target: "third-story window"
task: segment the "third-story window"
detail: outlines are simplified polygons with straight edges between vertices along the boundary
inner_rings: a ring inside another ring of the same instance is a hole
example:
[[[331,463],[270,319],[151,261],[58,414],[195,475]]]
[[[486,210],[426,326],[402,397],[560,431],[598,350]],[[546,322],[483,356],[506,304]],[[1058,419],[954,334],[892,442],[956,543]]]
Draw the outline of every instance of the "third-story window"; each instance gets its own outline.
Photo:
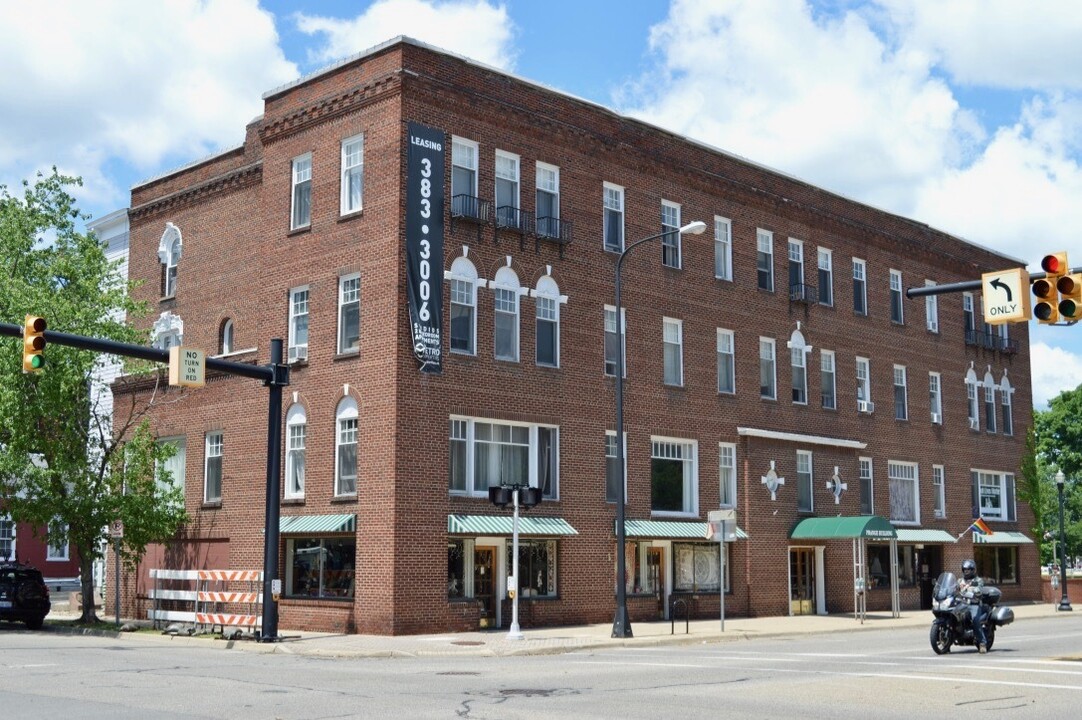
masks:
[[[893,369],[894,405],[896,420],[908,420],[907,392],[907,378],[905,366],[895,365]]]
[[[733,277],[732,272],[732,232],[731,221],[727,218],[715,216],[715,278],[732,281]]]
[[[288,357],[289,361],[306,360],[308,356],[309,322],[309,291],[308,287],[290,289],[289,329],[288,338]]]
[[[359,293],[360,279],[358,273],[339,278],[339,332],[338,353],[358,352],[359,348],[359,336],[360,302]]]
[[[889,270],[891,322],[904,325],[902,285],[902,276],[901,271]]]
[[[963,293],[963,323],[965,336],[964,341],[968,344],[976,343],[975,333],[976,329],[974,309],[974,301],[972,293]]]
[[[624,248],[624,188],[606,182],[603,187],[604,191],[604,216],[603,237],[604,249],[616,252],[622,252]]]
[[[868,315],[866,284],[866,263],[863,259],[853,258],[853,303],[854,313],[858,315]]]
[[[821,305],[833,306],[833,286],[832,251],[824,248],[818,248],[818,298]]]
[[[728,394],[735,394],[735,369],[734,346],[734,331],[717,328],[718,392]]]
[[[836,390],[835,356],[833,351],[821,350],[821,401],[823,409],[836,409],[837,405]]]
[[[356,401],[350,397],[341,399],[336,412],[336,469],[334,495],[338,496],[357,495],[358,458],[358,411]]]
[[[451,182],[452,214],[467,217],[478,217],[480,213],[477,194],[478,146],[475,142],[455,137],[452,141],[452,161]]]
[[[760,385],[761,397],[765,399],[776,399],[775,345],[775,339],[760,337],[759,345],[760,349]]]
[[[859,459],[860,506],[862,515],[869,515],[873,514],[873,495],[874,497],[872,459],[863,457]]]
[[[857,357],[855,362],[856,372],[857,389],[858,411],[867,412],[871,412],[870,369],[869,359],[865,358]]]
[[[549,276],[545,276],[540,279],[535,290],[536,308],[536,361],[538,365],[553,367],[559,367],[559,343],[560,337],[559,306],[560,300],[558,287],[553,279]]]
[[[788,289],[791,298],[806,299],[806,288],[804,287],[803,242],[789,237],[788,244],[788,274],[789,278]]]
[[[934,333],[938,333],[938,295],[926,295],[926,324],[927,330]],[[934,287],[937,283],[931,280],[925,280],[925,287]]]
[[[807,451],[797,451],[797,496],[798,512],[814,512],[813,490],[812,453]]]
[[[772,292],[774,288],[773,283],[773,232],[761,229],[757,229],[757,278],[758,288],[764,290]]]
[[[655,437],[652,441],[651,468],[651,511],[657,513],[675,513],[692,514],[698,512],[697,458],[697,447],[694,441],[681,440]]]
[[[520,160],[518,155],[497,150],[495,160],[495,200],[498,225],[505,227],[520,228],[519,211],[519,172]]]
[[[618,332],[616,310],[611,306],[604,306],[604,352],[605,358],[604,369],[605,375],[616,376],[619,356],[622,347],[626,348],[626,316],[625,311],[621,309],[621,320]],[[623,373],[626,377],[626,362]]]
[[[560,237],[560,210],[559,167],[539,162],[536,165],[536,224],[538,234],[543,237]]]
[[[665,266],[675,268],[681,268],[681,237],[679,232],[680,224],[680,205],[663,200],[661,207],[661,230],[664,234],[662,238],[662,261]]]
[[[363,184],[364,138],[362,134],[342,140],[341,159],[341,185],[340,214],[344,215],[362,210],[363,201]]]
[[[161,292],[163,298],[175,297],[177,288],[178,264],[182,254],[182,236],[180,230],[172,223],[167,223],[166,229],[161,238],[158,251],[158,256],[162,266],[162,273]]]
[[[311,221],[311,195],[312,173],[312,157],[310,153],[293,159],[292,164],[292,192],[291,215],[291,230],[309,226]]]
[[[222,496],[224,443],[222,431],[216,432],[208,432],[205,437],[205,459],[204,502],[209,503],[221,502]]]
[[[943,418],[943,414],[941,392],[941,378],[940,373],[934,372],[929,372],[929,394],[931,421],[934,424],[942,424]]]
[[[736,445],[731,443],[719,443],[719,460],[720,476],[719,480],[720,506],[725,507],[736,507],[737,482],[736,459]]]
[[[664,371],[664,384],[679,386],[683,384],[682,354],[682,321],[664,317],[663,321]]]

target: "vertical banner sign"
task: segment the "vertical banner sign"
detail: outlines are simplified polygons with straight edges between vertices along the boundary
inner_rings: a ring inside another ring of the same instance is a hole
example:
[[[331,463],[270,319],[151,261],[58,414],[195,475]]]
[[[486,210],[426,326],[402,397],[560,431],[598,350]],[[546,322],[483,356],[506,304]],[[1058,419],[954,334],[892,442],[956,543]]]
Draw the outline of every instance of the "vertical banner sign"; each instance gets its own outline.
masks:
[[[442,341],[441,337],[443,268],[444,149],[445,133],[410,121],[408,125],[406,228],[406,262],[407,288],[413,351],[421,365],[421,372],[439,374],[442,370],[441,359]]]

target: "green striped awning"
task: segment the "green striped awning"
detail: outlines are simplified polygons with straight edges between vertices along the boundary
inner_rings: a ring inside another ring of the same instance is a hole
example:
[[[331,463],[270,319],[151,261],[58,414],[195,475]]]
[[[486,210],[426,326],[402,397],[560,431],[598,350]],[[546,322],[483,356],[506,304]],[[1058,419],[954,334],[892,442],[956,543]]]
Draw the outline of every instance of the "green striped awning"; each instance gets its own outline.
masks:
[[[279,533],[286,534],[356,532],[356,514],[329,514],[327,515],[309,515],[280,517]]]
[[[1000,544],[1009,545],[1032,544],[1033,540],[1021,532],[1005,531],[996,530],[991,535],[983,535],[973,532],[973,542],[976,544]]]
[[[629,519],[625,521],[625,538],[681,539],[689,539],[706,540],[708,524],[703,522],[644,520]],[[738,527],[736,533],[738,539],[748,539],[747,534]]]
[[[900,543],[953,543],[957,541],[956,537],[945,531],[933,529],[919,529],[897,528],[897,538]]]
[[[447,530],[450,535],[485,535],[508,536],[513,534],[513,517],[509,515],[492,516],[486,515],[466,515],[450,514],[448,518]],[[535,536],[560,536],[577,535],[578,533],[567,521],[561,518],[547,517],[519,516],[519,534]]]
[[[816,539],[820,540],[862,538],[877,540],[889,540],[897,537],[897,531],[889,521],[880,516],[813,517],[802,520],[794,528],[790,536],[793,539]]]

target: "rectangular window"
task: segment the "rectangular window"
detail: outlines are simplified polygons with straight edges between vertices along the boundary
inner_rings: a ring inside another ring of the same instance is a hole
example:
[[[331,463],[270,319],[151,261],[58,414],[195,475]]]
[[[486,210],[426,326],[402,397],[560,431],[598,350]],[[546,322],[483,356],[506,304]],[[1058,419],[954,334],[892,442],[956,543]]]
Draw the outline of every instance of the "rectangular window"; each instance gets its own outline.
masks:
[[[996,433],[996,419],[997,417],[995,395],[996,385],[986,382],[984,389],[984,398],[985,420],[986,432],[991,433]]]
[[[963,321],[965,337],[964,339],[967,344],[972,344],[976,342],[976,322],[974,310],[974,299],[972,293],[963,293]]]
[[[309,226],[311,221],[311,194],[312,172],[312,158],[311,153],[292,159],[291,230],[297,229]]]
[[[859,461],[860,505],[862,515],[873,515],[873,467],[871,458],[861,457]]]
[[[359,273],[339,278],[339,306],[338,310],[339,332],[338,354],[359,352],[359,286],[360,282]]]
[[[450,279],[450,298],[451,302],[450,315],[450,350],[454,352],[472,355],[476,354],[475,345],[476,326],[475,299],[475,285],[472,281],[463,279]]]
[[[929,394],[931,421],[934,424],[942,424],[943,418],[942,410],[941,387],[941,380],[940,373],[934,372],[929,372]]]
[[[975,562],[977,567],[977,574],[981,577],[989,579],[995,585],[1019,584],[1017,569],[1018,565],[1018,546],[975,545],[973,549]]]
[[[309,287],[291,288],[289,295],[290,304],[289,308],[288,361],[306,360],[308,356],[309,324]]]
[[[518,548],[518,589],[519,597],[557,597],[557,544],[555,540],[520,540]],[[513,543],[506,543],[506,568],[510,569],[513,565]]]
[[[536,222],[537,232],[541,237],[560,238],[560,176],[558,167],[539,162],[536,165]]]
[[[761,397],[765,399],[776,399],[775,347],[775,339],[760,337],[760,387]]]
[[[872,412],[870,384],[870,364],[868,358],[856,357],[855,361],[857,389],[858,412]]]
[[[354,597],[356,551],[354,537],[288,537],[285,541],[285,595],[293,597],[339,599],[347,599]]]
[[[1012,390],[1005,381],[1000,391],[1001,401],[1003,434],[1007,436],[1013,435],[1013,423],[1011,401],[1011,397]]]
[[[487,497],[489,487],[503,485],[541,488],[546,499],[558,499],[559,441],[558,427],[534,424],[515,424],[468,418],[451,417],[450,489],[452,493],[464,493],[474,496]]]
[[[556,298],[539,295],[535,297],[536,303],[536,360],[538,365],[550,367],[559,367],[559,300]]]
[[[662,237],[662,262],[665,266],[679,269],[681,265],[681,236],[679,232],[681,225],[680,217],[681,213],[680,205],[662,199],[661,212],[661,232],[665,234]]]
[[[720,474],[719,483],[720,503],[721,507],[736,507],[737,487],[736,444],[731,443],[719,443],[719,464]]]
[[[48,561],[65,561],[69,560],[69,549],[68,534],[69,526],[58,519],[48,524],[48,529],[46,559]]]
[[[606,502],[617,503],[620,490],[621,475],[623,475],[623,481],[626,500],[626,434],[624,440],[624,450],[625,466],[623,474],[618,464],[616,438],[615,432],[607,431],[605,439],[606,469]]]
[[[920,524],[918,474],[918,467],[916,463],[888,461],[888,475],[890,502],[890,521],[905,524]]]
[[[606,182],[603,187],[604,193],[604,216],[603,241],[605,250],[616,252],[622,252],[624,247],[624,188]]]
[[[808,349],[806,346],[790,347],[792,385],[792,401],[796,404],[807,404],[807,378],[806,357]]]
[[[799,512],[814,512],[812,460],[812,453],[807,451],[797,451],[797,503]]]
[[[902,276],[901,271],[890,270],[890,296],[891,322],[904,325],[902,284]]]
[[[717,333],[718,393],[735,394],[735,369],[734,346],[734,331],[718,328]]]
[[[825,248],[818,248],[818,295],[819,303],[828,306],[833,306],[833,290],[832,251]]]
[[[494,287],[494,321],[495,335],[494,342],[496,359],[517,362],[519,358],[518,347],[519,326],[518,303],[518,289],[510,288]]]
[[[651,464],[651,511],[658,514],[696,514],[698,510],[697,455],[697,444],[693,441],[653,437],[651,441],[652,445]]]
[[[681,386],[683,382],[682,369],[682,321],[670,318],[663,318],[664,383],[668,385]]]
[[[304,496],[306,463],[306,422],[287,422],[287,436],[286,473],[285,496],[289,498],[300,498]]]
[[[624,374],[626,378],[626,309],[621,309],[619,335],[617,335],[617,326],[616,311],[614,307],[606,305],[604,309],[604,324],[605,336],[604,341],[605,359],[604,374],[615,377],[622,347],[625,352],[625,361]]]
[[[774,289],[773,272],[773,232],[757,228],[757,278],[758,288],[772,293]]]
[[[732,281],[733,277],[732,270],[732,234],[731,219],[715,216],[715,278],[723,280]]]
[[[497,149],[495,159],[495,194],[496,216],[497,225],[501,227],[520,228],[520,157]]]
[[[927,330],[934,333],[938,333],[938,296],[933,294],[925,296],[926,306],[926,324]],[[925,287],[933,287],[937,285],[936,281],[929,280],[925,280]]]
[[[934,496],[934,517],[940,519],[946,517],[945,506],[945,470],[943,465],[932,465],[932,480]]]
[[[358,417],[346,417],[338,419],[336,477],[335,496],[355,495],[357,491],[357,466],[358,428]]]
[[[449,445],[450,449],[449,466],[449,488],[452,493],[464,493],[468,492],[467,481],[468,474],[467,467],[467,455],[468,441],[467,430],[468,424],[466,420],[452,418],[449,422]]]
[[[865,317],[868,313],[866,285],[866,263],[863,259],[853,258],[853,303],[854,313]]]
[[[866,574],[869,588],[880,588],[889,591],[890,585],[890,545],[875,543],[868,543],[867,548],[867,563]],[[896,558],[897,565],[898,583],[900,587],[915,587],[917,579],[914,557],[915,546],[910,544],[904,545],[898,544]]]
[[[204,503],[212,503],[221,502],[222,497],[224,440],[222,431],[208,432],[205,437],[204,499]]]
[[[973,489],[974,516],[993,520],[1013,522],[1017,519],[1016,511],[1015,482],[1013,474],[980,470],[973,470],[971,474]]]
[[[473,539],[459,538],[449,538],[447,542],[448,554],[448,586],[447,591],[449,600],[474,598],[474,561],[475,543]]]
[[[905,366],[895,365],[893,369],[893,379],[895,420],[908,420],[907,394],[907,379]]]
[[[804,286],[803,247],[803,242],[789,237],[788,244],[789,278],[789,293],[791,298],[802,299],[807,299],[807,292]]]
[[[478,144],[462,138],[454,137],[452,141],[452,162],[451,181],[452,215],[471,217],[480,217],[480,205],[477,196]]]
[[[165,489],[167,478],[169,488],[176,488],[180,490],[180,503],[184,503],[186,483],[186,438],[182,436],[161,438],[157,441],[159,445],[170,445],[173,449],[173,454],[161,463],[157,469],[157,483]],[[0,553],[0,558],[4,557]]]
[[[836,409],[836,386],[835,363],[835,356],[833,351],[821,350],[821,400],[823,409]]]
[[[966,382],[967,398],[967,410],[970,430],[979,431],[980,426],[979,407],[977,396],[977,389],[980,383],[972,382]]]
[[[8,516],[0,516],[0,561],[7,560],[14,560],[15,554],[15,524]]]
[[[673,591],[677,593],[719,593],[721,586],[721,580],[719,576],[721,565],[720,551],[728,549],[728,543],[690,543],[674,542],[672,546],[674,567],[673,572]],[[730,563],[725,562],[725,591],[730,592]]]
[[[363,135],[358,135],[342,141],[341,152],[341,191],[340,214],[344,215],[362,210],[363,203],[363,157],[364,139]]]

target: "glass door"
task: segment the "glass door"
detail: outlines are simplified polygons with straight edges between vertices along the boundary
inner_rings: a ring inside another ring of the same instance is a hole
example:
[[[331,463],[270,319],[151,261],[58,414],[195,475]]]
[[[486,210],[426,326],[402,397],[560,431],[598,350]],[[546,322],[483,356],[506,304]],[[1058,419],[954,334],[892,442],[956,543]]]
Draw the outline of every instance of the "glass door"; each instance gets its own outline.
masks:
[[[475,597],[481,604],[480,627],[485,628],[495,627],[496,622],[495,603],[495,549],[490,547],[479,547],[475,549],[474,570],[474,589]]]
[[[811,615],[816,613],[815,600],[815,554],[812,548],[792,548],[790,552],[789,564],[790,568],[790,611],[792,615]]]

